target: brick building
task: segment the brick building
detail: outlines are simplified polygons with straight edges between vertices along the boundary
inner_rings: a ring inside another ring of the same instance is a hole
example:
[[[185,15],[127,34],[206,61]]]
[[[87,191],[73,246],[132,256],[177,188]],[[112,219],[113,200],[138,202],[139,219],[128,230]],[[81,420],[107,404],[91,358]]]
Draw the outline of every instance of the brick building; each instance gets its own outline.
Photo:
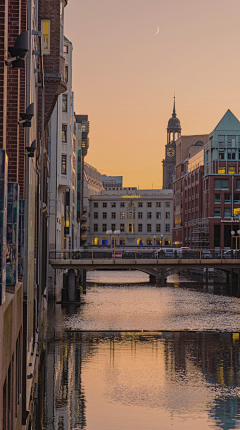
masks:
[[[197,248],[222,249],[239,247],[239,236],[237,232],[240,226],[240,123],[229,109],[208,137],[207,143],[199,148],[197,153],[183,160],[176,150],[180,162],[176,167],[176,177],[174,181],[174,212],[173,243],[177,246],[188,246]]]

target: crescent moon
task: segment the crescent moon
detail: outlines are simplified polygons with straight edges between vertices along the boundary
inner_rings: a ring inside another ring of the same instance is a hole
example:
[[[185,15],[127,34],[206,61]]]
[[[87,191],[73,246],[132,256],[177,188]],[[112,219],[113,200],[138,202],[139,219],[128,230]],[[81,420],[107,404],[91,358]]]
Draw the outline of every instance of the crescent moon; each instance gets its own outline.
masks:
[[[156,36],[159,32],[159,27],[157,25],[157,32],[155,34]]]

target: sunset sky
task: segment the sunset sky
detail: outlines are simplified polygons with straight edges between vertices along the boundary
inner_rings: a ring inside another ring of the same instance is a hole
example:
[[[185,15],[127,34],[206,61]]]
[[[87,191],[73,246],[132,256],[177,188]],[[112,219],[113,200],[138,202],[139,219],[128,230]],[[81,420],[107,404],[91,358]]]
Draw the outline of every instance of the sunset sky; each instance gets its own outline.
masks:
[[[90,123],[90,146],[86,161],[107,175],[123,175],[123,186],[139,186],[139,188],[160,188],[162,184],[162,161],[165,149],[167,124],[172,112],[174,91],[176,95],[176,111],[181,123],[183,135],[211,133],[228,108],[239,118],[240,114],[239,96],[240,0],[70,0],[65,10],[65,35],[73,44],[73,88],[75,100],[75,113],[80,114],[88,114]],[[156,36],[157,26],[161,29]]]

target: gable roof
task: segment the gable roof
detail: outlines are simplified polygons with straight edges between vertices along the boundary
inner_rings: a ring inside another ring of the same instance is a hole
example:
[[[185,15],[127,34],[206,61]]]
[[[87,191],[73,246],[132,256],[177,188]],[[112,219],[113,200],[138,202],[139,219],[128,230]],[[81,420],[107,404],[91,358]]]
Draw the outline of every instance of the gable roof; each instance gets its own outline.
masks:
[[[214,131],[239,131],[240,133],[240,123],[239,121],[233,113],[228,109],[227,111],[215,128]]]

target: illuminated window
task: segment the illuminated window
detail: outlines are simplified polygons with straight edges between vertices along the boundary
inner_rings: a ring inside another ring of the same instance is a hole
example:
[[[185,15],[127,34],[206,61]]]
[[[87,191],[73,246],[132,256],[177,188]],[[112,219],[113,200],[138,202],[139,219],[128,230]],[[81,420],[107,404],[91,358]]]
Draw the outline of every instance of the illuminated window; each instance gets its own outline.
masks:
[[[132,212],[129,212],[128,215],[128,219],[132,219]]]
[[[228,169],[228,173],[231,174],[235,174],[236,173],[236,169],[235,166],[229,166]]]
[[[225,166],[219,166],[218,170],[218,174],[225,174],[226,172]]]
[[[234,217],[239,217],[240,215],[240,208],[234,208]]]
[[[43,36],[43,54],[48,55],[50,54],[50,20],[42,20],[41,23],[41,28]]]
[[[123,219],[125,218],[125,212],[121,212],[120,214],[120,218]]]

